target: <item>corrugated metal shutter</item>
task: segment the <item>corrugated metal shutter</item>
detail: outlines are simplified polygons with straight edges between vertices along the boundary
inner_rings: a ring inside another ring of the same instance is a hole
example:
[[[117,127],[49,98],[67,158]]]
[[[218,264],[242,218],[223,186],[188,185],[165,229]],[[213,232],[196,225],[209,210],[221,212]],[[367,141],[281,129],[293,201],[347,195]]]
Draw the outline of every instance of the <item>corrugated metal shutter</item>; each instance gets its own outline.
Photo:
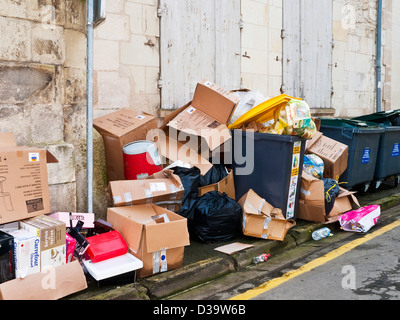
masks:
[[[240,83],[240,0],[160,0],[159,14],[161,19],[160,23],[161,103],[162,109],[175,109],[187,103],[192,99],[196,85],[201,79],[207,79],[214,82],[225,89],[239,89]]]

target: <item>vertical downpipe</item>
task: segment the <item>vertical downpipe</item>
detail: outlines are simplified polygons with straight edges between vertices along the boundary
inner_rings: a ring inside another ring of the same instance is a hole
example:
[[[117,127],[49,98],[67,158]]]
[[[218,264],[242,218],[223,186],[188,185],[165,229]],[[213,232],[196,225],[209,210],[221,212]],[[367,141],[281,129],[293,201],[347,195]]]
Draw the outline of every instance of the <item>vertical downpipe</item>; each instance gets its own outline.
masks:
[[[377,32],[376,55],[376,112],[381,112],[382,92],[381,70],[382,68],[381,48],[382,42],[382,0],[377,0]]]
[[[87,145],[87,213],[93,213],[93,28],[94,30],[93,21],[93,17],[94,11],[93,0],[87,0],[87,122],[86,126],[87,130],[87,135],[86,139]]]

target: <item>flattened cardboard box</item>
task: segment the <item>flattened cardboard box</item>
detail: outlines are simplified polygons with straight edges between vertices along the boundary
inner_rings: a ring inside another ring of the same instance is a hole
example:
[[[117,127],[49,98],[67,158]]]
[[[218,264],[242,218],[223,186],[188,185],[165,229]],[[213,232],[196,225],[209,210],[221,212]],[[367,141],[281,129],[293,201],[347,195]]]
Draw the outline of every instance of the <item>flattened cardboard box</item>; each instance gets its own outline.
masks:
[[[323,181],[307,174],[303,172],[301,184],[301,191],[299,197],[298,218],[309,221],[323,223],[331,223],[337,221],[338,216],[348,211],[352,210],[355,206],[360,208],[360,204],[355,196],[355,192],[351,192],[340,187],[340,194],[335,198],[335,202],[331,211],[327,216],[325,209],[325,198]]]
[[[243,234],[248,236],[265,239],[283,241],[290,228],[294,227],[296,224],[295,220],[285,219],[280,208],[275,208],[258,195],[251,189],[238,201],[243,210],[243,219],[242,228]]]
[[[85,275],[79,261],[76,260],[61,266],[54,267],[53,272],[42,272],[30,275],[23,279],[16,279],[0,284],[0,296],[1,300],[57,300],[79,291],[81,291],[87,288],[87,284]]]
[[[184,189],[179,176],[175,175],[172,170],[164,170],[145,179],[137,180],[131,180],[113,181],[109,183],[109,188],[113,202],[113,206],[117,207],[140,204],[153,203],[163,201],[177,201],[183,199]]]
[[[142,278],[158,273],[182,267],[184,254],[184,247],[190,244],[186,218],[153,204],[144,204],[125,207],[108,208],[107,213],[107,221],[111,223],[114,229],[118,230],[127,243],[132,253],[143,262],[143,268],[137,271],[137,277]]]
[[[48,179],[47,163],[58,163],[57,159],[50,153],[44,149],[21,146],[17,146],[13,135],[9,133],[0,133],[0,224],[19,220],[43,214],[50,213],[50,207]]]
[[[140,113],[124,108],[104,116],[94,119],[93,124],[94,128],[102,135],[105,151],[107,175],[108,181],[124,180],[125,178],[124,172],[123,153],[122,149],[125,145],[134,141],[142,140],[146,140],[147,133],[149,130],[158,128],[158,119],[151,115],[146,113]]]
[[[311,140],[307,141],[306,152],[314,154],[320,157],[324,162],[324,178],[338,179],[347,168],[348,162],[348,146],[330,138],[325,136],[321,132],[317,132],[315,136]]]
[[[203,139],[211,151],[215,149],[227,141],[231,138],[230,130],[226,126],[232,116],[239,100],[237,96],[230,92],[226,91],[209,81],[204,80],[197,84],[194,96],[192,101],[169,116],[165,118],[165,125],[171,128]]]

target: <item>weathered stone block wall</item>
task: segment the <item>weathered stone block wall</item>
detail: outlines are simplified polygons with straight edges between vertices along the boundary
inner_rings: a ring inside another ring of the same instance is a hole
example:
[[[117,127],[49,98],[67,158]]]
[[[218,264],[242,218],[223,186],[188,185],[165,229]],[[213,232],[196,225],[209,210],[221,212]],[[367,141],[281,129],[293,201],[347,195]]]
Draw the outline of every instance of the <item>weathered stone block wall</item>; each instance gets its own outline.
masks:
[[[18,1],[0,0],[0,132],[13,132],[19,145],[47,147],[58,159],[59,164],[48,164],[51,205],[52,211],[74,211],[85,210],[85,159],[86,71],[86,33],[85,29],[86,14],[85,3],[80,0],[34,0]]]
[[[373,112],[376,104],[375,85],[376,31],[376,19],[377,15],[376,6],[376,1],[363,0],[358,1],[333,0],[333,34],[334,42],[332,68],[332,80],[334,93],[332,97],[332,105],[336,112],[335,115],[342,117],[353,117]]]
[[[160,92],[157,86],[160,72],[159,39],[159,19],[157,15],[158,0],[115,0],[107,2],[107,16],[106,21],[95,29],[94,40],[94,101],[95,117],[123,108],[146,112],[157,116],[160,108]]]

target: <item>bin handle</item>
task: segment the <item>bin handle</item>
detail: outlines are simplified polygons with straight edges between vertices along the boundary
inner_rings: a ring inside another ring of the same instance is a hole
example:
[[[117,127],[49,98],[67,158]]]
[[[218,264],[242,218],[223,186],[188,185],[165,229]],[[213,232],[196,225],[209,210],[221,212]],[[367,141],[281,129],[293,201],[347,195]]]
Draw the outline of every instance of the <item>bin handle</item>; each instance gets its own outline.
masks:
[[[353,135],[353,129],[351,128],[342,128],[342,135],[349,139],[352,139]],[[345,130],[347,129],[351,129],[351,131],[349,130]],[[346,132],[349,131],[350,133],[350,134]]]

